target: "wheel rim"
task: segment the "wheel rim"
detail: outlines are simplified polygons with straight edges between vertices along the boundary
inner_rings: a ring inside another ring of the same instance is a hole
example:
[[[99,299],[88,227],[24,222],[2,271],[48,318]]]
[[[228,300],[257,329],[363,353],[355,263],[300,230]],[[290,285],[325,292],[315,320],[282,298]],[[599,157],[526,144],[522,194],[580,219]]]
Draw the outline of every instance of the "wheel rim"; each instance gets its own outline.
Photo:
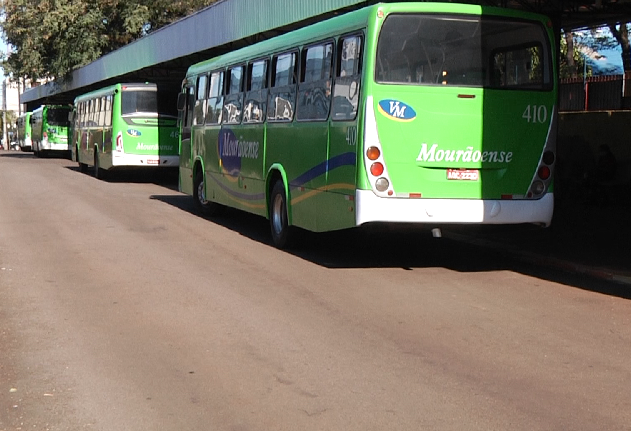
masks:
[[[281,195],[276,195],[273,203],[272,212],[272,225],[275,233],[280,234],[283,229],[283,215],[284,217],[283,210],[283,200]]]
[[[202,181],[200,181],[198,185],[197,192],[198,196],[198,200],[201,205],[205,205],[207,204],[207,200],[205,198],[204,186],[204,182]]]

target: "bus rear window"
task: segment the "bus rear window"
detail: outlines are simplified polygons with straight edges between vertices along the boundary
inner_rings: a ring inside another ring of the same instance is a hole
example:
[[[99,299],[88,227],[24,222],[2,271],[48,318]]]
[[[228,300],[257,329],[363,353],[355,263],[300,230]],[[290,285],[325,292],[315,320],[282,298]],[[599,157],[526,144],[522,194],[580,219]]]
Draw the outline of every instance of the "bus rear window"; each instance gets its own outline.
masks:
[[[158,107],[157,92],[155,91],[123,91],[122,94],[121,114],[124,115],[139,113],[158,113]]]
[[[57,108],[49,108],[47,112],[47,121],[49,125],[67,126],[69,123],[68,115],[69,113],[69,109]]]
[[[380,32],[377,50],[376,81],[382,83],[425,85],[448,85],[493,88],[504,88],[551,89],[553,75],[550,45],[544,27],[538,22],[491,17],[427,14],[392,14],[387,17]]]

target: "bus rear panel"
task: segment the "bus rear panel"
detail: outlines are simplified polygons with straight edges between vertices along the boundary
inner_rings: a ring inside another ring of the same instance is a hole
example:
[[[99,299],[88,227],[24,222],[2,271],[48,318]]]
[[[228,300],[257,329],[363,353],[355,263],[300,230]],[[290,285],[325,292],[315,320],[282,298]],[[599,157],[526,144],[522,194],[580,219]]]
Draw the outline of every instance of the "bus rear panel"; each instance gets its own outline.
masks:
[[[379,22],[377,45],[370,62],[374,69],[367,71],[369,86],[366,94],[363,155],[364,165],[357,189],[357,224],[375,221],[446,223],[532,223],[550,225],[553,207],[551,185],[555,154],[555,120],[556,114],[553,57],[550,28],[540,21],[485,15],[405,12],[405,6],[382,5],[383,17]]]

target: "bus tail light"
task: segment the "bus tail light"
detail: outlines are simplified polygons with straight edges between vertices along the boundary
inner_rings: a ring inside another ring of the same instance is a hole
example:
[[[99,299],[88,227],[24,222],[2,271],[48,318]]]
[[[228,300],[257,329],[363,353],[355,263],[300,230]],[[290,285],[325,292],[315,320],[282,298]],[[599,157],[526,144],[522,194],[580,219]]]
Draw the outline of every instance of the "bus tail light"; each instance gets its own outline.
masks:
[[[542,194],[545,190],[545,186],[543,182],[541,181],[535,181],[532,186],[531,189],[532,195],[537,196]],[[531,197],[533,196],[528,196]]]
[[[370,171],[373,176],[378,176],[382,175],[384,171],[384,167],[382,163],[378,162],[374,163],[373,163],[370,168]]]
[[[387,190],[389,186],[389,182],[386,178],[382,177],[376,180],[375,186],[378,191],[383,192]]]
[[[367,180],[373,192],[380,197],[391,197],[396,195],[393,189],[393,185],[389,176],[387,166],[384,158],[383,149],[379,137],[375,115],[375,109],[373,97],[369,96],[367,99],[366,115],[364,121],[364,146],[363,153],[364,169],[366,170]]]
[[[551,172],[549,167],[547,166],[540,166],[538,170],[538,176],[543,180],[547,180],[550,176]]]
[[[116,151],[122,152],[124,147],[123,146],[123,139],[122,134],[123,133],[119,132],[116,137]]]
[[[374,146],[371,146],[371,147],[367,149],[366,154],[367,158],[372,161],[374,161],[378,159],[380,155],[380,149]]]
[[[553,164],[555,160],[555,156],[554,152],[550,151],[545,151],[542,158],[543,163],[549,166]]]

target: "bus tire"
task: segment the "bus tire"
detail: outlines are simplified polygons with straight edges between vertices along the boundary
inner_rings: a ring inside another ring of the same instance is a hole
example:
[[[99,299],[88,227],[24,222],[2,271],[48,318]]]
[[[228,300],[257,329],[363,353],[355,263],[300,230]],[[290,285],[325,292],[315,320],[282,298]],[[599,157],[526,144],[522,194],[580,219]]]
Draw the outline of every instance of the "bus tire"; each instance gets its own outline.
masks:
[[[269,217],[272,239],[273,243],[277,248],[282,249],[291,248],[297,242],[298,232],[297,228],[289,225],[288,218],[287,199],[284,184],[282,180],[277,180],[272,189],[270,197],[269,213]]]
[[[207,200],[205,196],[204,177],[201,169],[198,169],[195,174],[193,192],[194,201],[196,209],[204,216],[217,216],[226,209],[223,205]]]
[[[86,173],[87,171],[87,164],[80,161],[79,154],[79,149],[77,146],[76,153],[76,157],[79,168],[79,171],[82,173]]]
[[[107,171],[100,167],[98,152],[95,149],[94,160],[94,178],[102,180],[106,180],[107,172]]]

